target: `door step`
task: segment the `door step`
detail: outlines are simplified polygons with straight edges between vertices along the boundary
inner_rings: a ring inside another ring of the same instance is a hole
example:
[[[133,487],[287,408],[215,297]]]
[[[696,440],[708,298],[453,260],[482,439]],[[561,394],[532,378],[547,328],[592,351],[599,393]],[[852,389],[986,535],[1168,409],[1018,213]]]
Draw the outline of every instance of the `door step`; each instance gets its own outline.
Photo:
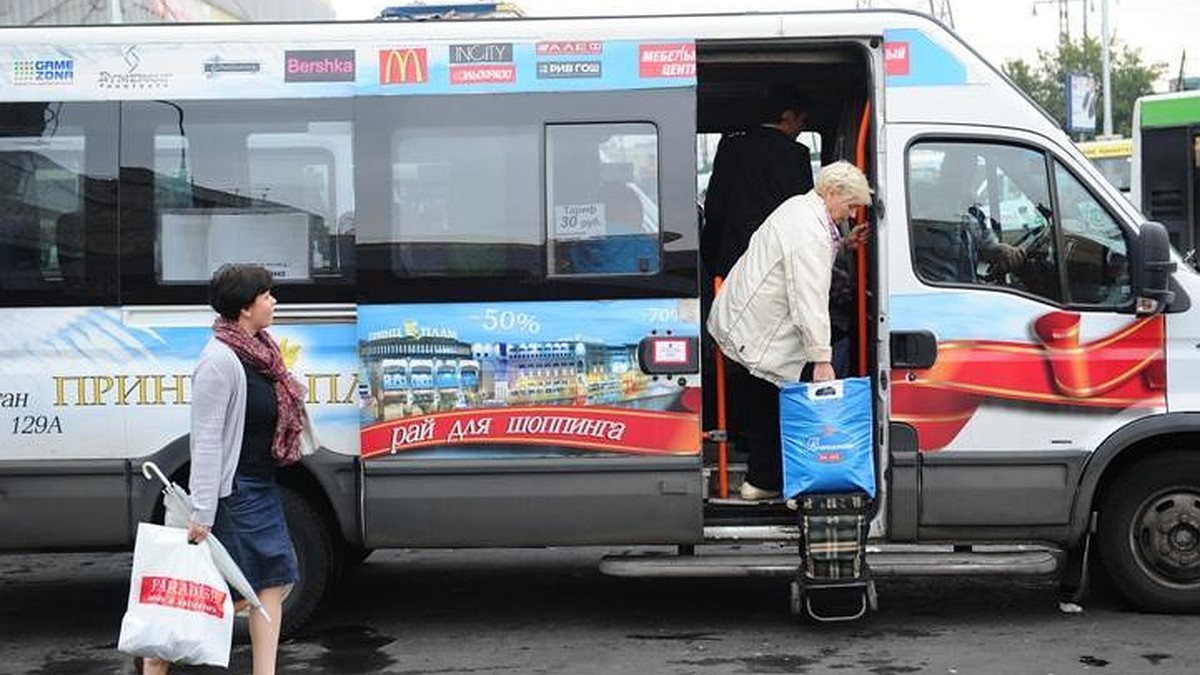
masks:
[[[957,551],[948,546],[868,545],[867,562],[874,577],[933,576],[1051,576],[1059,571],[1064,554],[1060,549],[1036,546],[981,546],[969,551]],[[800,560],[799,554],[777,549],[772,553],[697,553],[693,555],[680,555],[653,553],[606,556],[600,561],[600,571],[607,575],[625,577],[689,577],[694,578],[775,577],[795,577]]]

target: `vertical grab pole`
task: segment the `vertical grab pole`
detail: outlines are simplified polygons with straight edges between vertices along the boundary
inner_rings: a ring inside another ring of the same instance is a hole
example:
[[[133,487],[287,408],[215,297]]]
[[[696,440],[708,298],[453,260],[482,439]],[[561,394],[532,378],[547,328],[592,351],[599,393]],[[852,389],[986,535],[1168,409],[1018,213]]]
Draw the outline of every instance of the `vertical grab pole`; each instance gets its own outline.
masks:
[[[867,376],[867,335],[867,304],[866,300],[867,268],[867,243],[863,240],[856,248],[857,282],[856,286],[857,332],[858,376]],[[864,105],[859,127],[856,148],[856,166],[866,174],[867,172],[867,140],[870,129],[871,103],[869,99]],[[866,222],[866,207],[860,206],[855,214],[858,223]]]
[[[724,359],[719,347],[714,345],[713,353],[715,358],[717,424],[719,432],[718,441],[718,492],[721,499],[728,499],[728,431],[726,427],[726,400],[725,391],[726,387]],[[723,279],[719,276],[714,278],[714,299],[721,288]]]

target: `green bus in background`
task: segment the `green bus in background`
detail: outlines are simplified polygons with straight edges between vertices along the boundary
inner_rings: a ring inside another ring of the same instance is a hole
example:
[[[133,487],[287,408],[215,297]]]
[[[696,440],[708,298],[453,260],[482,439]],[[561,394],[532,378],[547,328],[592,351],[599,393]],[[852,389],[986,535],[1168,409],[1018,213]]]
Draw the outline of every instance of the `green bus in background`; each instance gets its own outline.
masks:
[[[1200,233],[1200,91],[1185,91],[1167,94],[1143,96],[1135,103],[1133,122],[1133,177],[1130,194],[1132,200],[1149,219],[1159,221],[1167,227],[1172,244],[1183,253],[1195,251]]]

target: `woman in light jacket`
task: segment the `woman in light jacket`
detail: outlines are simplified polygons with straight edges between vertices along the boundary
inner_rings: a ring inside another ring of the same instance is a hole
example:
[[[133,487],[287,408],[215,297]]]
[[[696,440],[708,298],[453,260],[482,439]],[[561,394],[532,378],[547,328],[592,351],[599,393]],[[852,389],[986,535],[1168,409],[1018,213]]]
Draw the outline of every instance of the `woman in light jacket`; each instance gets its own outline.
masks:
[[[829,300],[832,266],[839,247],[852,247],[864,233],[860,227],[843,241],[836,224],[847,218],[856,207],[871,203],[871,191],[863,173],[848,162],[840,161],[821,168],[812,191],[789,199],[774,210],[752,236],[748,249],[735,264],[715,297],[706,326],[735,371],[734,376],[749,376],[745,400],[748,450],[747,478],[741,487],[741,497],[753,501],[778,497],[782,482],[779,428],[779,386],[799,380],[806,364],[813,364],[813,381],[824,381],[836,378],[831,362]]]
[[[192,379],[190,492],[194,503],[187,534],[190,541],[202,541],[211,531],[228,550],[264,605],[270,620],[252,611],[249,620],[254,675],[274,675],[284,591],[300,577],[275,478],[277,468],[300,460],[300,437],[304,424],[303,389],[287,370],[279,346],[265,329],[272,324],[275,305],[270,272],[257,265],[230,265],[217,269],[210,284],[210,303],[219,315],[213,326],[213,335],[202,351]],[[143,673],[166,674],[168,663],[157,659],[145,659]]]

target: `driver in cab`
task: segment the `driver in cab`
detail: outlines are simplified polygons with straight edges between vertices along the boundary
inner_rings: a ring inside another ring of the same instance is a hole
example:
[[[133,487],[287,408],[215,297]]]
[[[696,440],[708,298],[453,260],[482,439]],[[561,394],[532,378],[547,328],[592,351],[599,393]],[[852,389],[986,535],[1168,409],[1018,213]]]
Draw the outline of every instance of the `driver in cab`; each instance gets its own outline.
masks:
[[[976,172],[976,155],[962,148],[947,150],[936,182],[930,186],[914,186],[911,196],[912,232],[918,274],[923,279],[934,283],[980,283],[979,261],[990,263],[989,274],[1015,273],[1025,263],[1025,250],[1000,241],[990,223],[990,219],[975,201],[972,189]]]

